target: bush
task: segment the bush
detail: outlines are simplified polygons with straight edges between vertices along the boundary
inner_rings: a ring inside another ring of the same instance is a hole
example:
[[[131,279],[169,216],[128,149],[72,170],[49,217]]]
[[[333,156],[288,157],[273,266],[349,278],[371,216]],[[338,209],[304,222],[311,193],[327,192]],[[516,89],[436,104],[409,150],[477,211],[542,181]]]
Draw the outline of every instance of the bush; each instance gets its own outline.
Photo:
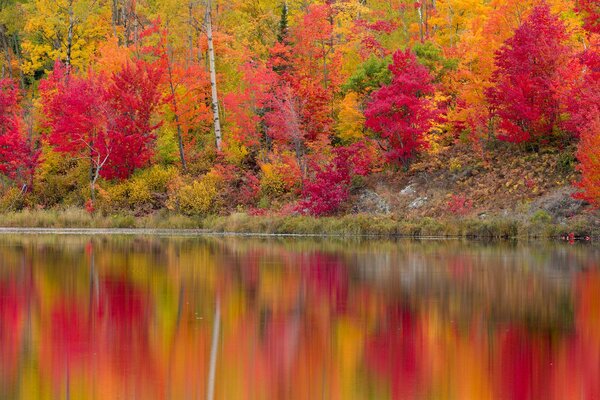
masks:
[[[549,213],[544,210],[537,210],[532,216],[530,219],[531,222],[537,224],[544,224],[551,223],[552,221],[552,217]]]
[[[13,186],[9,188],[4,192],[0,198],[0,210],[1,212],[22,210],[24,203],[24,194],[21,189]]]
[[[450,198],[447,203],[447,207],[449,211],[453,214],[463,216],[467,214],[472,210],[473,206],[472,201],[468,199],[463,195],[458,195],[452,194]]]
[[[128,209],[140,212],[141,211],[147,212],[164,207],[170,191],[179,181],[178,170],[174,167],[164,167],[159,165],[155,165],[147,169],[138,171],[128,180],[113,183],[107,182],[104,187],[98,189],[98,204],[99,208],[106,212],[113,212]]]
[[[368,154],[364,154],[360,151],[365,147],[362,144],[358,143],[350,146],[336,148],[333,160],[327,165],[323,167],[317,166],[313,166],[315,171],[315,176],[311,181],[306,183],[302,195],[303,198],[298,207],[298,211],[307,214],[318,216],[329,215],[338,211],[340,207],[348,198],[350,194],[350,189],[353,176],[367,175],[370,171],[371,160]]]
[[[169,208],[178,210],[180,212],[187,215],[207,215],[216,212],[220,204],[219,190],[222,183],[221,179],[214,172],[210,172],[198,180],[194,181],[190,184],[182,186],[169,198],[168,205]]]
[[[47,149],[43,149],[42,160],[34,176],[34,180],[32,196],[35,203],[47,208],[57,205],[62,205],[81,206],[90,195],[89,178],[89,165],[88,160],[75,160]]]
[[[288,160],[284,161],[274,161],[270,163],[261,164],[261,169],[262,175],[260,179],[260,193],[270,199],[276,199],[295,194],[298,192],[300,181],[300,172],[296,166],[294,165],[292,160]]]

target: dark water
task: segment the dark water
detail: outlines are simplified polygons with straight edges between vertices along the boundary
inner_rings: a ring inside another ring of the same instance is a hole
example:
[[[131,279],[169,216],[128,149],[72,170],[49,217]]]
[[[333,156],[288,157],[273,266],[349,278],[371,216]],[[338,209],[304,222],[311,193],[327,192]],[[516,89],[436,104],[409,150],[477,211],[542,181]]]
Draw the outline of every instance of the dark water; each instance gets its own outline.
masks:
[[[35,236],[0,236],[0,399],[206,399],[213,392],[216,399],[600,399],[600,249],[589,245],[545,244],[494,244],[430,241],[376,242],[280,239]]]

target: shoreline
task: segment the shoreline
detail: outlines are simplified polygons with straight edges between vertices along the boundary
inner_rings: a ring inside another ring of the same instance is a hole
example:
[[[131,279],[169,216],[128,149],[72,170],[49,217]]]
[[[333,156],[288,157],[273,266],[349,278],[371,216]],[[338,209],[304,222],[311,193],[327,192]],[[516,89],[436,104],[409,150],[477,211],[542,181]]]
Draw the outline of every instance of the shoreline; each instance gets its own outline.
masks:
[[[91,215],[81,209],[61,210],[30,210],[0,214],[0,234],[110,235],[109,234],[171,236],[221,235],[251,236],[325,237],[405,238],[441,239],[452,238],[487,239],[560,239],[570,234],[575,238],[600,238],[600,226],[595,218],[586,216],[563,222],[528,220],[511,217],[469,218],[425,218],[411,219],[390,215],[351,214],[334,217],[286,216],[252,216],[241,212],[225,216],[191,217],[163,211],[140,217],[129,215]]]

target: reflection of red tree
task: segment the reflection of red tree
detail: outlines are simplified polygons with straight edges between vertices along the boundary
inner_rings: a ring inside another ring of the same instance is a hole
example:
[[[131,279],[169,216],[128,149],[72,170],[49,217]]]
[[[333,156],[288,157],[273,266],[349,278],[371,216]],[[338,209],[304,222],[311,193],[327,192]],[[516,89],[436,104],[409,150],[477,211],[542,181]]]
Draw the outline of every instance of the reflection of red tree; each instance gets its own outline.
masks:
[[[390,380],[392,399],[407,399],[415,397],[426,379],[424,360],[425,360],[423,330],[416,315],[411,311],[398,304],[389,308],[382,329],[372,337],[367,339],[366,348],[366,364],[368,369],[380,376]]]
[[[600,271],[596,267],[590,271],[579,274],[575,287],[575,292],[577,296],[576,307],[576,341],[573,345],[574,349],[570,349],[574,354],[568,359],[573,363],[569,367],[571,371],[576,368],[580,376],[581,381],[578,386],[581,391],[578,398],[587,399],[600,399]]]
[[[84,312],[77,307],[79,303],[63,297],[51,308],[49,322],[41,325],[49,328],[42,335],[40,350],[40,361],[42,369],[52,376],[55,387],[61,387],[66,381],[69,376],[69,371],[80,369],[87,365],[91,354],[93,341],[89,324]]]
[[[0,356],[2,361],[0,364],[0,378],[3,381],[13,381],[16,377],[21,346],[23,329],[25,301],[26,293],[18,287],[14,280],[14,278],[9,281],[0,283]]]
[[[495,368],[495,373],[499,378],[498,389],[500,393],[498,397],[515,400],[536,399],[551,399],[550,387],[551,371],[553,367],[552,347],[549,336],[541,336],[527,330],[514,327],[511,327],[497,336],[497,343],[499,355],[498,364]]]
[[[155,386],[162,384],[149,341],[150,327],[150,312],[151,308],[148,295],[127,281],[115,279],[106,279],[100,282],[100,297],[96,311],[98,342],[99,351],[109,356],[107,361],[122,380],[121,384],[123,389],[128,390],[128,386],[133,386],[136,393],[145,392],[153,393],[150,388],[154,387],[157,394],[161,389]],[[135,369],[130,368],[134,365]]]
[[[303,265],[306,270],[305,276],[310,284],[310,288],[313,289],[318,299],[327,299],[327,303],[336,313],[342,313],[347,310],[349,285],[348,270],[346,265],[337,257],[321,253],[317,253],[310,256]]]
[[[113,393],[119,397],[133,393],[140,395],[145,393],[152,398],[163,391],[161,375],[154,361],[149,341],[149,313],[148,296],[130,283],[116,280],[105,280],[99,283],[99,290],[91,302],[69,297],[60,298],[51,308],[49,321],[41,325],[46,328],[42,334],[40,350],[40,363],[44,372],[51,374],[55,389],[62,388],[71,381],[92,385],[103,393]]]

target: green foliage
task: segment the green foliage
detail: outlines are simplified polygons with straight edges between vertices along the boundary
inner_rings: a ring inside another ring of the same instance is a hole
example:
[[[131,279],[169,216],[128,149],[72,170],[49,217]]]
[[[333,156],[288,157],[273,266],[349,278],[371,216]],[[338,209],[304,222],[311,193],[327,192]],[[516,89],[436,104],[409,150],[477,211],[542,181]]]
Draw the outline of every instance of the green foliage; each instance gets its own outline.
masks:
[[[361,95],[369,95],[369,94],[383,85],[389,84],[391,81],[391,73],[388,68],[388,66],[391,62],[389,58],[379,58],[375,56],[370,56],[365,62],[358,66],[354,73],[342,87],[345,92],[353,91]]]
[[[424,43],[418,43],[414,45],[413,50],[419,62],[430,70],[431,73],[434,77],[434,81],[439,82],[445,74],[456,69],[458,65],[458,60],[444,57],[442,49],[431,42],[426,42]]]
[[[574,171],[576,163],[576,158],[573,152],[568,150],[564,150],[558,157],[557,166],[558,172],[565,174],[568,174]]]
[[[175,164],[179,160],[178,151],[178,146],[177,142],[176,131],[172,127],[165,124],[158,132],[156,144],[156,156],[159,161],[165,164]]]
[[[543,224],[551,223],[552,221],[552,217],[549,213],[544,210],[537,210],[532,216],[530,220],[532,223]]]
[[[277,41],[281,43],[286,42],[288,34],[288,8],[287,1],[284,1],[281,6],[282,10],[281,9],[281,14],[277,36]]]

